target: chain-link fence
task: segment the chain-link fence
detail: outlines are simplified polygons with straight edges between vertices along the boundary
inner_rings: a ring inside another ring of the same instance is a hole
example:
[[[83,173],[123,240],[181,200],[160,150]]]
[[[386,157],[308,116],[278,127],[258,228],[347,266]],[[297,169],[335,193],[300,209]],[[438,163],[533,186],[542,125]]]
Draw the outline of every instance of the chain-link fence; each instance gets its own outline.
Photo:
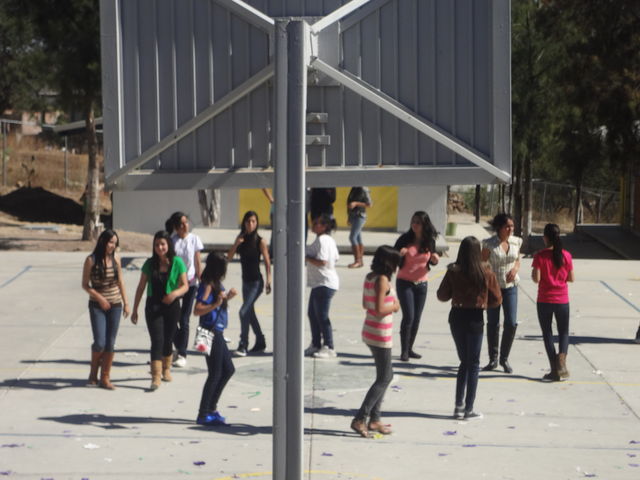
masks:
[[[576,188],[570,185],[541,181],[534,181],[532,187],[532,213],[533,221],[545,223],[552,222],[561,225],[573,225],[575,216],[576,196]],[[583,188],[580,218],[579,223],[619,223],[621,211],[620,192],[600,189]],[[513,210],[510,198],[510,186],[490,185],[483,185],[480,189],[480,217],[490,217],[503,210],[509,211]],[[461,198],[465,211],[474,213],[476,191],[474,186],[456,186],[451,189],[455,196]]]

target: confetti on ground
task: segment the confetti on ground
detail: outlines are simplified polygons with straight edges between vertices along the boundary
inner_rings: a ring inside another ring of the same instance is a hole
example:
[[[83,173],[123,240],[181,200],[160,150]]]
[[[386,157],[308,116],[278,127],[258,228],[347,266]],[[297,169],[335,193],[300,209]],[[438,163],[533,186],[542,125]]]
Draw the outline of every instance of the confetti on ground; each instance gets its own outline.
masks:
[[[506,428],[510,429],[514,429],[517,427],[513,426],[509,426]]]
[[[640,442],[635,440],[632,440],[628,443],[632,444],[636,444],[640,443]]]
[[[446,431],[442,433],[444,434],[442,435],[449,436],[456,435],[457,433],[457,431]]]
[[[89,444],[85,444],[84,447],[86,449],[96,449],[100,448],[100,446],[92,443],[87,443]]]
[[[193,464],[197,466],[201,466],[205,465],[205,462],[203,461],[194,461]]]
[[[380,433],[375,433],[372,437],[372,438],[377,440],[380,439],[384,438],[385,435],[384,435]]]
[[[248,395],[248,398],[253,398],[260,395],[261,393],[260,391],[256,391],[254,392],[245,392],[246,395]]]
[[[507,402],[510,403],[514,403],[517,401],[514,399],[508,399]]]
[[[465,448],[473,448],[478,446],[475,444],[463,444],[462,447]]]
[[[8,476],[11,475],[12,471],[8,470],[10,471],[0,471],[0,475],[4,476]]]
[[[333,454],[328,452],[324,452],[323,451],[322,456],[326,456],[328,457],[333,456]]]
[[[255,408],[251,408],[250,411],[255,412],[261,411],[262,410],[258,407],[253,407]]]
[[[640,464],[633,463],[629,463],[631,464],[627,464],[631,467],[640,467]]]
[[[3,448],[14,448],[23,447],[26,445],[24,444],[17,444],[13,443],[15,444],[4,444],[0,447]]]
[[[392,390],[397,391],[402,390],[402,387],[401,387],[397,385],[393,385],[391,388]]]
[[[637,456],[638,455],[634,454],[627,453],[627,456],[633,458]]]
[[[450,455],[447,453],[438,453],[438,456],[442,457]]]

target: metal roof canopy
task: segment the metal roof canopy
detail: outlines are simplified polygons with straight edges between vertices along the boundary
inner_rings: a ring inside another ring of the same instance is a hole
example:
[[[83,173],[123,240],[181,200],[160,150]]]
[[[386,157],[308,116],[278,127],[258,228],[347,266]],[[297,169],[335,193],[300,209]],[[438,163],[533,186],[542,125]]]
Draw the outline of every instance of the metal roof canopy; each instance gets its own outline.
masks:
[[[275,186],[275,225],[272,241],[275,253],[274,306],[274,387],[273,478],[279,480],[303,478],[303,362],[305,189],[307,182],[312,185],[473,183],[510,180],[509,74],[509,0],[323,0],[253,0],[181,0],[145,0],[101,0],[106,176],[113,189],[209,188],[219,186]],[[424,39],[421,20],[431,20]],[[431,54],[419,56],[424,40]]]
[[[193,0],[101,0],[105,121],[105,173],[110,189],[180,189],[273,186],[275,118],[274,97],[274,18],[302,17],[310,24],[306,138],[306,180],[312,186],[455,184],[509,182],[511,174],[510,117],[510,23],[509,0]]]

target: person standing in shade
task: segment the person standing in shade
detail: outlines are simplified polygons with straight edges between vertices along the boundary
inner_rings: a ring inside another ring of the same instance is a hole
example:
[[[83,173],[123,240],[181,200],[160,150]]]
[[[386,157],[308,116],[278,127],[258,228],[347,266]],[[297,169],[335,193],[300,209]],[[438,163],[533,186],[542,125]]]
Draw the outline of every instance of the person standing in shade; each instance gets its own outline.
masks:
[[[119,242],[116,232],[110,229],[102,232],[98,239],[92,254],[85,259],[82,278],[82,287],[89,295],[89,309],[93,338],[91,364],[88,385],[98,385],[98,371],[101,370],[99,384],[103,388],[111,390],[115,389],[110,380],[110,373],[113,361],[115,342],[122,313],[126,319],[129,313],[126,290],[124,284],[120,260],[116,253]]]
[[[335,220],[326,214],[322,214],[313,221],[312,230],[317,236],[314,242],[306,247],[307,283],[311,290],[308,305],[308,312],[312,341],[311,345],[305,350],[305,355],[317,358],[332,358],[337,356],[334,348],[332,328],[329,312],[332,299],[339,287],[339,279],[335,266],[339,258],[339,254],[335,241],[330,234],[335,227]]]
[[[428,274],[431,265],[437,265],[439,261],[439,256],[435,251],[435,244],[437,232],[426,212],[417,210],[412,216],[410,229],[399,237],[394,246],[404,258],[402,266],[398,272],[396,283],[396,289],[402,311],[402,319],[400,329],[401,351],[400,360],[407,362],[410,358],[420,359],[421,355],[414,351],[413,348],[419,327],[423,309],[426,301],[428,284]]]
[[[201,275],[201,257],[200,253],[204,247],[200,238],[189,231],[189,218],[182,212],[174,212],[165,224],[165,228],[170,234],[176,254],[183,260],[187,269],[187,279],[189,287],[181,301],[181,311],[178,326],[173,342],[176,351],[173,366],[180,368],[185,367],[187,363],[187,351],[189,340],[189,327],[191,315],[199,280]]]
[[[259,222],[257,212],[248,210],[243,217],[241,230],[234,243],[227,253],[228,260],[232,259],[236,252],[240,255],[242,274],[242,287],[243,303],[239,312],[241,327],[240,341],[237,349],[234,353],[235,356],[243,357],[250,353],[262,353],[266,348],[266,340],[255,312],[255,303],[264,289],[267,295],[271,292],[271,270],[270,257],[266,242],[258,233]],[[256,336],[256,344],[248,351],[249,342],[248,337],[250,327]],[[260,271],[260,261],[261,255],[264,261],[266,277],[266,285]]]
[[[569,323],[570,311],[568,289],[568,282],[574,282],[574,273],[571,253],[563,249],[559,227],[555,224],[547,224],[544,229],[543,239],[546,248],[538,252],[534,256],[532,266],[532,280],[538,284],[537,311],[545,348],[550,365],[550,372],[542,378],[546,380],[559,381],[569,378],[569,372],[566,365],[569,341]],[[556,355],[553,339],[552,324],[555,315],[558,334],[559,353]]]
[[[334,213],[333,204],[336,199],[336,188],[312,188],[310,192],[310,216],[312,222],[321,215],[325,214],[331,218],[334,218]]]
[[[399,310],[400,306],[397,298],[391,286],[391,277],[402,261],[402,257],[398,251],[386,245],[377,248],[371,266],[371,272],[365,277],[363,291],[363,308],[367,311],[362,332],[362,339],[371,351],[376,367],[376,377],[375,381],[368,391],[359,410],[351,424],[352,430],[364,437],[369,437],[369,430],[383,434],[390,434],[392,430],[381,422],[381,406],[386,391],[393,378],[393,372],[391,359],[393,314]]]
[[[522,239],[513,235],[514,229],[513,219],[509,214],[501,213],[496,215],[490,224],[495,231],[495,235],[484,241],[482,253],[483,261],[489,262],[502,290],[502,308],[504,317],[502,338],[501,343],[499,334],[500,320],[500,307],[490,308],[487,312],[487,335],[489,358],[489,363],[482,369],[486,371],[496,370],[498,364],[498,353],[499,355],[499,364],[503,367],[505,374],[514,372],[508,360],[515,337],[517,328],[517,312],[520,259],[520,250],[522,243]]]
[[[348,222],[351,227],[349,238],[354,258],[354,262],[348,265],[349,268],[359,268],[363,266],[364,245],[363,245],[361,232],[366,221],[366,209],[372,206],[372,202],[370,192],[368,187],[352,187],[347,198],[347,204]]]
[[[198,291],[194,313],[200,316],[200,326],[213,332],[213,338],[210,352],[206,357],[208,375],[203,388],[196,423],[205,426],[226,426],[225,419],[216,408],[223,390],[235,371],[234,365],[224,337],[224,331],[228,323],[228,301],[235,297],[237,293],[233,287],[227,293],[222,282],[225,277],[227,269],[227,259],[213,252],[208,255],[205,268],[202,274],[202,281]]]
[[[484,324],[483,310],[500,305],[501,299],[501,291],[495,276],[490,267],[482,262],[480,242],[474,237],[465,237],[461,243],[456,262],[448,266],[447,271],[437,292],[438,300],[445,302],[451,299],[451,309],[449,315],[449,324],[460,362],[457,374],[455,397],[454,419],[467,419],[482,418],[482,414],[474,410],[478,382],[479,366]]]
[[[187,270],[185,265],[181,258],[175,254],[172,242],[167,232],[163,230],[156,233],[153,240],[153,256],[146,260],[142,267],[139,283],[136,290],[133,311],[130,319],[134,325],[138,323],[138,308],[146,286],[147,297],[145,307],[145,318],[151,342],[150,350],[152,383],[150,387],[151,391],[158,390],[161,380],[168,382],[172,380],[171,372],[173,341],[180,313],[180,297],[186,293],[189,287],[186,274]]]

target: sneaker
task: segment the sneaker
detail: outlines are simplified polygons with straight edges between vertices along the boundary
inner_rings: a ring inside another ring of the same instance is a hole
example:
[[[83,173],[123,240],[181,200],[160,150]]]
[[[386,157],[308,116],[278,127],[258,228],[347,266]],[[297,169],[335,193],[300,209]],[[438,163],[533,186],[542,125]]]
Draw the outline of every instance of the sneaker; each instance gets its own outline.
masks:
[[[212,413],[204,415],[198,415],[196,422],[197,424],[205,426],[226,426],[225,417],[222,417],[217,411]]]
[[[173,366],[178,368],[182,368],[186,367],[187,363],[187,358],[181,355],[178,355],[178,356],[173,363]]]
[[[320,350],[317,346],[316,348],[312,343],[304,352],[304,355],[310,357]]]
[[[635,337],[635,343],[640,344],[640,328],[639,326]]]
[[[223,336],[225,343],[231,343],[231,339],[230,339],[225,336]]]
[[[233,355],[236,357],[246,357],[247,355],[247,351],[246,347],[242,346],[240,346],[234,351]]]
[[[316,351],[313,355],[314,358],[320,358],[324,359],[329,358],[333,358],[337,357],[337,354],[334,349],[330,348],[329,347],[325,345],[320,350]]]
[[[453,418],[456,419],[463,419],[464,417],[465,412],[464,410],[464,406],[460,405],[461,406],[456,405],[454,409]]]
[[[464,419],[467,420],[479,419],[483,418],[483,414],[479,412],[471,411],[465,411],[464,414]]]

